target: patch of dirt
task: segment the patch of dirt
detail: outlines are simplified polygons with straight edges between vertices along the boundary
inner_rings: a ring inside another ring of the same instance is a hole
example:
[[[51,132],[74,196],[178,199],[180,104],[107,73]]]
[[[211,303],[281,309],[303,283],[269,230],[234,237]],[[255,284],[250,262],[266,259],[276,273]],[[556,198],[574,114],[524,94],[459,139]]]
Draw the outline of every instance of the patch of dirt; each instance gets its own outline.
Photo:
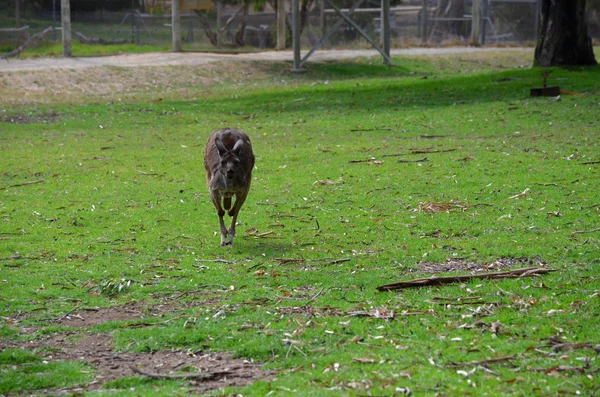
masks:
[[[423,262],[419,263],[419,271],[426,273],[437,273],[463,271],[474,273],[490,271],[498,271],[516,266],[543,266],[546,264],[538,258],[502,258],[496,261],[488,263],[479,263],[466,261],[462,259],[448,259],[445,263]]]
[[[189,379],[189,386],[199,393],[221,388],[245,386],[259,379],[267,379],[273,375],[270,371],[263,371],[259,365],[242,360],[232,358],[228,353],[208,353],[177,350],[173,351],[160,351],[149,353],[117,353],[113,351],[111,336],[106,334],[84,334],[82,338],[77,338],[78,334],[61,334],[39,341],[35,341],[15,347],[30,349],[40,349],[47,361],[84,361],[97,370],[95,379],[87,385],[63,389],[59,391],[81,392],[100,389],[106,382],[128,376],[141,376],[133,368],[150,373],[154,376],[167,378],[175,373],[179,375],[202,374],[207,376],[203,380]]]
[[[272,70],[273,64],[262,62],[229,62],[222,61],[200,65],[156,66],[142,66],[135,68],[108,66],[101,66],[89,68],[61,70],[59,74],[54,70],[34,70],[0,73],[0,104],[4,106],[107,101],[144,100],[157,100],[173,98],[192,98],[205,95],[204,91],[209,87],[225,83],[242,84],[250,79],[253,81],[267,78],[267,72]]]
[[[59,118],[59,114],[51,111],[43,114],[36,114],[32,113],[28,114],[6,114],[0,116],[0,123],[26,124],[33,123],[51,123],[57,121]]]
[[[0,349],[15,348],[34,350],[48,361],[83,361],[95,369],[95,379],[87,384],[53,391],[51,392],[80,392],[101,389],[106,382],[128,376],[177,377],[194,375],[186,381],[194,392],[201,393],[219,388],[244,386],[261,379],[269,379],[274,372],[262,371],[261,365],[233,358],[227,353],[205,353],[201,351],[192,351],[176,350],[141,353],[115,352],[113,346],[113,337],[108,334],[96,334],[87,332],[85,328],[111,321],[134,321],[172,314],[185,307],[215,304],[219,300],[213,297],[194,302],[188,305],[178,300],[174,303],[165,303],[146,307],[141,302],[134,302],[121,306],[76,310],[53,321],[61,326],[82,328],[80,330],[54,334],[46,338],[22,343],[6,340],[0,340]],[[36,329],[22,328],[21,332],[31,334]],[[145,373],[141,375],[136,369]]]
[[[70,313],[56,320],[60,325],[70,327],[88,327],[111,321],[131,321],[138,320],[143,318],[160,316],[170,311],[174,308],[169,305],[157,305],[152,307],[146,312],[144,308],[138,303],[129,303],[123,306],[118,306],[102,308],[86,308],[73,313]]]
[[[86,308],[69,313],[56,319],[55,322],[63,326],[70,327],[89,327],[111,321],[134,321],[146,318],[157,317],[161,317],[168,313],[173,314],[182,309],[200,306],[205,306],[217,304],[220,300],[216,297],[212,297],[213,293],[201,291],[193,291],[191,292],[181,293],[180,296],[192,294],[196,296],[205,296],[205,299],[195,299],[192,303],[187,303],[176,298],[170,297],[165,297],[165,303],[157,304],[146,306],[139,302],[131,302],[121,306],[117,306],[98,308]]]

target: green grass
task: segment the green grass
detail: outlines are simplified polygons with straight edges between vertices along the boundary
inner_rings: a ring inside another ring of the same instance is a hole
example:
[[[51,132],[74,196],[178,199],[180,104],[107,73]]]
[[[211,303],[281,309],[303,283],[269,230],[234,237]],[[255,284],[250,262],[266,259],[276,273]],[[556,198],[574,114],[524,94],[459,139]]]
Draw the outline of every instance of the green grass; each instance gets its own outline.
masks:
[[[399,66],[390,68],[364,61],[312,64],[304,75],[289,75],[287,65],[274,65],[272,80],[192,88],[179,99],[154,100],[154,93],[131,102],[88,103],[9,107],[6,114],[59,114],[54,123],[3,124],[0,136],[0,204],[2,340],[33,338],[62,330],[43,321],[81,307],[108,306],[134,302],[150,306],[170,300],[177,306],[161,326],[136,328],[109,321],[87,331],[113,334],[117,351],[147,352],[166,349],[228,351],[278,371],[277,379],[226,392],[247,395],[287,395],[290,389],[301,395],[393,395],[396,388],[409,387],[416,395],[544,395],[597,393],[597,354],[590,348],[554,352],[548,348],[533,349],[556,335],[566,342],[598,344],[600,249],[598,229],[600,213],[600,124],[600,67],[554,70],[550,80],[574,95],[563,95],[560,101],[529,97],[529,88],[541,85],[539,70],[506,67],[501,55],[477,62],[458,57],[394,59]],[[251,193],[241,213],[234,248],[218,248],[218,222],[205,188],[201,154],[209,131],[226,126],[241,128],[251,136],[257,161]],[[506,258],[538,258],[557,271],[541,278],[486,281],[384,293],[374,290],[379,285],[420,276],[419,263],[455,259],[483,263]],[[133,386],[167,395],[181,383],[127,378],[105,386],[125,396]],[[17,389],[28,363],[2,364],[3,392],[60,386],[54,384]],[[489,365],[490,372],[474,365],[454,369],[451,364],[515,355],[512,361]],[[396,312],[394,320],[347,316],[349,312],[379,309]],[[423,212],[418,207],[427,203],[454,203],[450,211]],[[21,326],[34,328],[35,334],[21,335]],[[489,329],[494,321],[502,324],[497,335]],[[53,374],[69,373],[64,367],[54,367]],[[476,296],[478,304],[460,304]],[[82,381],[72,374],[71,385]],[[397,162],[425,158],[425,162]],[[198,262],[217,259],[228,262]]]
[[[152,52],[167,51],[171,48],[166,45],[137,45],[128,43],[124,44],[104,45],[96,45],[82,44],[74,41],[72,44],[72,56],[90,56],[113,55],[135,53],[143,53]],[[55,57],[64,55],[61,43],[43,45],[36,48],[31,48],[19,55],[22,58],[49,57]]]
[[[48,362],[43,360],[43,358],[28,351],[16,349],[7,349],[0,352],[0,393],[4,394],[11,393],[19,393],[66,386],[90,381],[92,372],[90,368],[78,362]]]

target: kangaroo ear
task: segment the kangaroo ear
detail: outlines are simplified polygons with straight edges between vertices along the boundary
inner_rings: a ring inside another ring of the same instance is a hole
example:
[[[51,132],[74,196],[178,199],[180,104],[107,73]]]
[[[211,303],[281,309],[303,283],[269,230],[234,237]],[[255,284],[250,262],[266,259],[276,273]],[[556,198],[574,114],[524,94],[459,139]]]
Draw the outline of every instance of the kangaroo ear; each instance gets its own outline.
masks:
[[[223,156],[226,152],[227,154],[227,150],[225,147],[223,143],[219,137],[216,137],[214,142],[217,149],[219,153],[219,155]]]
[[[239,155],[242,149],[244,144],[243,139],[239,139],[235,144],[232,150],[233,153],[237,155]]]

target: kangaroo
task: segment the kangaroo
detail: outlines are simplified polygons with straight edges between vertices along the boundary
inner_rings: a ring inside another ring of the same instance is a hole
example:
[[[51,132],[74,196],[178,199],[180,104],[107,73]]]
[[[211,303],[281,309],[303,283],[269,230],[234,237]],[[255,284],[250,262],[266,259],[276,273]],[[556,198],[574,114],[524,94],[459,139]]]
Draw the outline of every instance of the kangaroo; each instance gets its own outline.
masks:
[[[207,184],[211,199],[219,217],[220,226],[221,246],[232,245],[235,234],[236,221],[240,209],[244,203],[250,188],[252,173],[255,161],[250,139],[243,131],[227,128],[212,132],[208,139],[204,154],[204,165],[206,172]],[[226,210],[231,218],[231,225],[227,230],[223,218]],[[235,195],[235,202],[232,207],[232,199]]]

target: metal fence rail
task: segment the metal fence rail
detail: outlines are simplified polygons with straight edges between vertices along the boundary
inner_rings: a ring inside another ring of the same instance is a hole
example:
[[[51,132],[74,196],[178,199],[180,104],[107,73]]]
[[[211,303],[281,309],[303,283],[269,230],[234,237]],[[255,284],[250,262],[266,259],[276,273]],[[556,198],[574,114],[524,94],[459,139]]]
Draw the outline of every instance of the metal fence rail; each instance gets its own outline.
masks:
[[[172,48],[173,38],[171,15],[172,0],[70,0],[71,29],[74,55],[84,46],[88,55],[101,46],[114,45],[154,46],[167,50]],[[218,0],[180,0],[181,13],[180,38],[183,50],[212,50],[233,48],[244,50],[275,48],[277,41],[277,0],[267,1],[261,9],[255,9],[253,3]],[[392,48],[429,42],[435,44],[445,41],[468,44],[471,40],[472,17],[471,0],[467,1],[464,14],[453,18],[446,18],[435,13],[438,0],[404,0],[391,3],[389,24]],[[7,53],[24,44],[33,36],[50,27],[55,28],[42,39],[47,43],[61,43],[61,0],[0,0],[0,8],[6,10],[0,17],[0,53]],[[538,0],[479,0],[488,7],[481,15],[482,44],[518,44],[535,42],[537,38],[537,22],[539,18]],[[356,25],[344,22],[321,44],[329,48],[365,48],[372,42],[381,46],[382,19],[381,0],[369,0],[354,11],[352,18]],[[325,0],[300,0],[302,7],[300,45],[310,48],[322,38],[337,21],[336,7],[346,14],[354,1],[335,0],[330,4]],[[590,10],[590,35],[600,39],[600,11]],[[291,17],[287,14],[286,33],[286,47],[291,48]],[[457,22],[454,33],[444,32],[443,22]],[[190,10],[190,3],[202,5],[198,11]],[[285,0],[285,10],[290,13],[291,0]],[[431,33],[436,29],[441,29],[442,35]],[[38,40],[29,47],[40,45]]]

